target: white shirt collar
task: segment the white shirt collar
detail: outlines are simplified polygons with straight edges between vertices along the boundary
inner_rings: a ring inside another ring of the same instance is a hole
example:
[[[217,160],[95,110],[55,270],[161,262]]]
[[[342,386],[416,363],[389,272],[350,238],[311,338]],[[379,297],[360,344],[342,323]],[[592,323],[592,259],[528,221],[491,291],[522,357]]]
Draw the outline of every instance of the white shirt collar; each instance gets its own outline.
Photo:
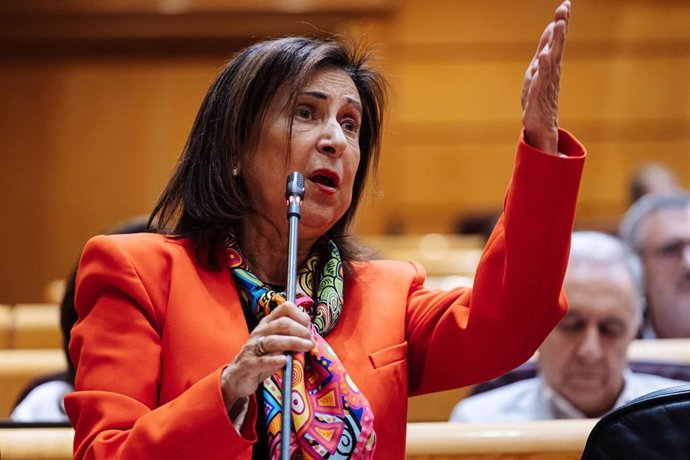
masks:
[[[538,375],[539,382],[538,395],[543,404],[551,409],[555,418],[562,419],[566,419],[589,418],[565,398],[549,386],[542,376]],[[623,372],[623,388],[618,397],[613,407],[615,408],[627,403],[636,397],[633,393],[631,386],[628,384],[632,375],[632,371],[627,367]]]

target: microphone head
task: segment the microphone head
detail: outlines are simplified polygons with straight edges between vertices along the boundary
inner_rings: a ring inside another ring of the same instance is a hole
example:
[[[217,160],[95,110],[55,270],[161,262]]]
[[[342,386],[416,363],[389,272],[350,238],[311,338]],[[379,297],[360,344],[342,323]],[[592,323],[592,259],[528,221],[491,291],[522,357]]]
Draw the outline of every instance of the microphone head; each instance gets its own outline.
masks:
[[[290,197],[299,197],[300,199],[304,198],[305,189],[304,184],[304,178],[302,174],[297,171],[292,171],[287,177],[285,196],[286,200]]]

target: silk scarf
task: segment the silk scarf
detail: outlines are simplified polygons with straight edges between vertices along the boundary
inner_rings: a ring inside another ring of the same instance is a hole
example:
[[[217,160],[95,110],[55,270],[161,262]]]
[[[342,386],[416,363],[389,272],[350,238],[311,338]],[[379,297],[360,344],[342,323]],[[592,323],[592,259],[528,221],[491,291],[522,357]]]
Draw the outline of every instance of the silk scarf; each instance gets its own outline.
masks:
[[[309,353],[294,353],[291,406],[292,428],[290,439],[290,457],[309,459],[370,459],[373,455],[376,437],[373,426],[373,414],[369,402],[348,374],[333,350],[324,338],[335,326],[342,312],[343,300],[343,279],[342,264],[337,246],[329,239],[323,251],[317,250],[312,252],[297,273],[296,304],[312,317],[311,332],[316,345]],[[275,291],[252,274],[234,239],[230,237],[226,243],[227,261],[242,300],[243,308],[248,309],[259,321],[286,300],[284,293]],[[282,415],[282,393],[283,369],[262,382],[262,390],[270,456],[271,460],[280,458]]]

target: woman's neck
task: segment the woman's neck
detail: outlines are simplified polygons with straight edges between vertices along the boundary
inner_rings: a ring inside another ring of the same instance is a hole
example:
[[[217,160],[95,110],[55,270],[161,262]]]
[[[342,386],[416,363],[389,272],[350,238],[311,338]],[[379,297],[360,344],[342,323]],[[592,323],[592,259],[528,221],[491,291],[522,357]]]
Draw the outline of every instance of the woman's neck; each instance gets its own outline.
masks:
[[[244,258],[249,262],[249,269],[264,283],[275,285],[284,285],[287,277],[287,258],[288,238],[287,231],[277,228],[264,218],[257,216],[253,218],[248,218],[243,221],[241,236],[237,239]],[[302,266],[311,250],[314,241],[305,241],[300,239],[298,246],[297,267]]]

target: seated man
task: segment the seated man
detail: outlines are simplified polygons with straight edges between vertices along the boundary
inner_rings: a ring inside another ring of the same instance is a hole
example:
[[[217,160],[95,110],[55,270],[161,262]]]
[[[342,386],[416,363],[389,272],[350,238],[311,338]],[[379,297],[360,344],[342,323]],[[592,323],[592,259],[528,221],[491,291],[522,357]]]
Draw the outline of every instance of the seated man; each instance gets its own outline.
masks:
[[[642,320],[642,271],[640,261],[620,240],[602,233],[592,232],[576,232],[573,236],[570,257],[564,283],[564,287],[569,300],[569,310],[567,314],[545,340],[539,350],[537,376],[463,399],[454,409],[451,415],[452,422],[498,422],[574,418],[595,418],[641,395],[660,389],[688,383],[652,375],[633,373],[628,369],[627,348],[637,333]]]
[[[673,194],[650,194],[643,197],[628,210],[621,224],[620,237],[639,254],[645,270],[645,285],[647,305],[647,321],[642,334],[643,338],[690,338],[690,194],[680,192]]]

